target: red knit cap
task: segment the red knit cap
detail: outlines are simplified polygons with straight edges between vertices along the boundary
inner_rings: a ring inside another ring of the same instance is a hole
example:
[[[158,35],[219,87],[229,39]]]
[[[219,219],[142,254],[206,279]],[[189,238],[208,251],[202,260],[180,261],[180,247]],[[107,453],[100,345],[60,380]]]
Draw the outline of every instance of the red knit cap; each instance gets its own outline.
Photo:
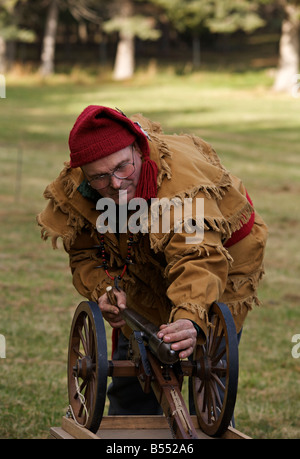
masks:
[[[149,158],[150,151],[146,135],[138,124],[133,122],[120,111],[101,106],[89,105],[78,117],[70,133],[69,139],[70,155],[70,163],[71,167],[79,167],[102,158],[118,151],[130,145],[136,140],[142,153],[143,157],[143,163],[139,181],[136,192],[136,196],[142,197],[146,200],[156,196],[157,184],[157,164]]]

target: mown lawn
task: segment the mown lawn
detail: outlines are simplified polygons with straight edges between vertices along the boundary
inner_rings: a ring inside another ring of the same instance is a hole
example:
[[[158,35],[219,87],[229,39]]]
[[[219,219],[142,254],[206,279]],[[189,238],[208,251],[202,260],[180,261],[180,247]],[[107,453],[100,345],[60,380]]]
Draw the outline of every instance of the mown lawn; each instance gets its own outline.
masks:
[[[42,242],[34,217],[45,205],[42,195],[44,188],[57,175],[68,156],[68,133],[80,111],[88,104],[101,104],[119,108],[128,114],[139,112],[161,123],[167,133],[191,132],[212,143],[228,169],[243,179],[258,210],[268,224],[270,233],[266,256],[266,276],[260,290],[263,306],[253,309],[246,322],[240,347],[240,374],[236,416],[237,428],[255,438],[298,438],[300,434],[300,360],[292,357],[292,336],[300,333],[300,253],[299,249],[300,213],[300,144],[299,140],[300,100],[286,95],[275,95],[270,90],[271,80],[264,71],[231,74],[224,72],[208,72],[179,76],[170,70],[154,76],[139,73],[131,83],[115,84],[102,78],[80,74],[75,77],[56,76],[45,83],[35,76],[7,77],[7,99],[0,99],[0,155],[1,165],[0,202],[1,231],[0,276],[1,300],[0,333],[6,338],[6,358],[0,360],[0,438],[47,438],[49,427],[60,424],[68,403],[66,367],[69,331],[74,311],[81,299],[73,288],[66,255],[62,249],[53,252],[51,244]]]

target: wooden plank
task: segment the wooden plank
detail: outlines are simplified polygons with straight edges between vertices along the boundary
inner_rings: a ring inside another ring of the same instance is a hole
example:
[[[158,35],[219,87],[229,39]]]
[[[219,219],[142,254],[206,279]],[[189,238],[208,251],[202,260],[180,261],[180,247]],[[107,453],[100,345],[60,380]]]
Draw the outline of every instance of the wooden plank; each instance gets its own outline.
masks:
[[[61,428],[53,427],[49,430],[51,438],[62,439],[148,439],[172,439],[172,435],[165,416],[104,416],[97,434],[95,434],[75,423],[73,419],[65,417],[62,418],[62,424]],[[223,434],[222,439],[250,439],[252,438],[231,427],[229,427],[227,431]],[[199,427],[196,415],[191,417],[199,439],[214,439],[204,433]]]
[[[103,416],[100,427],[100,430],[113,430],[122,429],[126,430],[137,429],[167,429],[169,428],[167,420],[165,416],[137,415],[133,415],[131,416]]]
[[[106,440],[117,440],[115,439],[121,440],[125,439],[125,440],[129,439],[134,440],[142,439],[144,440],[149,439],[153,440],[154,439],[158,440],[159,439],[173,439],[170,429],[138,429],[126,430],[122,429],[106,430],[102,430],[100,429],[97,434],[99,437],[99,439]]]
[[[231,427],[230,426],[224,434],[223,434],[221,438],[224,439],[251,439],[251,437],[247,436],[248,435],[242,433],[236,429]]]
[[[122,438],[128,438],[173,439],[172,434],[170,430],[169,425],[165,416],[104,416],[97,434],[101,439]],[[208,436],[199,429],[197,418],[196,416],[191,416],[195,428],[199,439],[212,439]]]
[[[73,436],[69,434],[60,427],[52,427],[50,430],[49,439],[74,439],[74,436]]]
[[[133,416],[103,416],[102,421],[100,427],[100,431],[105,430],[121,430],[142,429],[169,429],[169,425],[165,416]],[[251,439],[247,435],[243,434],[236,429],[229,427],[228,429],[222,437],[222,438],[231,439],[237,438],[238,439]],[[200,429],[196,415],[192,415],[191,419],[196,429]],[[203,432],[201,433],[205,436]]]
[[[87,429],[76,424],[74,420],[70,418],[64,417],[63,416],[62,423],[62,429],[66,432],[72,436],[77,439],[99,439],[99,437]]]

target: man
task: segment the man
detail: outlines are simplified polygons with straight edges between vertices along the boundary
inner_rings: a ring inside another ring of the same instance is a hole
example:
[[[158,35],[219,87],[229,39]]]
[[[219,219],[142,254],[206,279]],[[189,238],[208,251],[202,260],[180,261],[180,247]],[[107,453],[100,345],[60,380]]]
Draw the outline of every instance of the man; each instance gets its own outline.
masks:
[[[70,160],[57,179],[46,188],[44,195],[49,200],[48,207],[37,217],[44,238],[51,237],[54,245],[60,236],[69,255],[74,287],[85,297],[98,303],[104,317],[114,330],[118,330],[114,358],[125,359],[130,330],[121,318],[119,310],[128,307],[133,308],[160,327],[159,336],[172,345],[182,359],[191,356],[197,342],[203,343],[210,325],[208,314],[211,304],[216,301],[226,302],[232,313],[237,332],[241,331],[244,321],[253,303],[258,304],[257,287],[263,273],[263,259],[267,233],[266,225],[255,211],[251,200],[241,181],[226,170],[213,149],[201,139],[187,135],[164,135],[159,125],[137,114],[129,120],[122,112],[105,107],[90,105],[79,115],[69,136]],[[115,378],[108,392],[111,404],[109,414],[152,414],[160,412],[152,394],[144,395],[136,382]],[[199,222],[196,203],[200,200],[204,201],[203,237],[189,244],[190,234],[175,210],[170,217],[170,231],[163,231],[162,221],[166,208],[162,203],[184,203],[187,197],[192,203],[190,223]],[[161,225],[151,226],[148,219],[145,232],[131,232],[129,227],[124,229],[124,209],[129,220],[133,213],[131,204],[138,197],[149,205],[148,214],[154,215]],[[114,232],[103,231],[104,226],[98,224],[104,209],[101,205],[102,201],[115,203]],[[111,305],[105,292],[108,285],[115,285],[118,307]],[[161,203],[163,208],[161,212],[152,212]]]

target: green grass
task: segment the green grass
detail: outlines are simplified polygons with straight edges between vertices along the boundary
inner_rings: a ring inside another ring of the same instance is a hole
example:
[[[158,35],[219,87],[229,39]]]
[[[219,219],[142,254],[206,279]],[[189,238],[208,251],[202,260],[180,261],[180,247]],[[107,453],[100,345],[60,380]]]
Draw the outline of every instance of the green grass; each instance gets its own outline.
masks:
[[[153,76],[150,72],[138,72],[134,81],[120,84],[110,82],[105,76],[92,76],[79,70],[68,76],[59,74],[45,82],[35,75],[7,76],[7,99],[0,99],[0,146],[1,172],[0,193],[1,242],[0,265],[1,309],[0,332],[6,339],[6,359],[0,359],[0,438],[47,438],[50,426],[59,425],[67,407],[67,381],[66,368],[69,332],[74,310],[81,299],[73,288],[66,255],[62,249],[53,252],[50,243],[42,242],[34,217],[45,205],[42,195],[44,188],[57,175],[68,156],[68,133],[80,111],[88,104],[101,104],[119,108],[128,114],[139,112],[161,123],[167,133],[191,132],[212,143],[227,168],[243,179],[258,210],[269,225],[270,233],[266,256],[266,276],[260,289],[263,306],[252,311],[246,322],[240,347],[240,374],[236,416],[237,428],[255,438],[298,438],[300,433],[300,360],[291,358],[292,336],[300,332],[300,255],[298,237],[300,226],[299,200],[300,184],[300,148],[299,144],[300,100],[286,95],[276,95],[269,90],[272,82],[266,70],[235,73],[207,70],[194,74],[179,75],[170,68]]]

